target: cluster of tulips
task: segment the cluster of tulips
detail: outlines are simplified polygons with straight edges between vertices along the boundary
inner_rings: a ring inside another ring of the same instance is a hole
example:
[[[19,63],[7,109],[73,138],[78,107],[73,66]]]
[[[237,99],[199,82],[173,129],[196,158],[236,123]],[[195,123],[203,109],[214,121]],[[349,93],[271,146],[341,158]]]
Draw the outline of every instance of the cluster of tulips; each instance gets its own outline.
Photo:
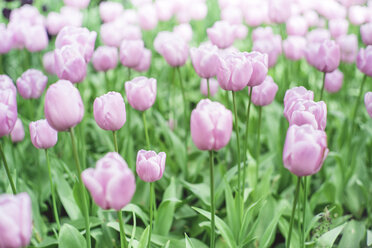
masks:
[[[94,201],[101,209],[116,209],[119,222],[121,247],[129,247],[125,231],[122,209],[130,203],[136,190],[135,174],[119,152],[117,134],[127,122],[126,102],[142,114],[146,144],[137,154],[135,171],[140,179],[149,183],[149,218],[147,247],[151,247],[154,215],[157,207],[154,183],[162,178],[165,171],[166,153],[153,151],[148,131],[146,111],[154,105],[157,95],[157,79],[152,78],[152,59],[154,50],[161,55],[179,79],[183,104],[183,118],[182,127],[185,131],[184,142],[186,155],[189,148],[188,141],[190,135],[195,146],[200,150],[209,152],[210,172],[210,247],[215,247],[216,232],[215,223],[216,216],[214,174],[215,153],[228,145],[235,128],[237,180],[235,190],[236,211],[241,220],[246,204],[244,195],[247,184],[246,176],[249,159],[248,153],[254,153],[258,168],[260,163],[260,138],[263,107],[271,104],[276,98],[284,104],[283,113],[289,124],[285,140],[282,156],[284,167],[298,177],[286,245],[290,246],[295,211],[303,188],[301,246],[305,246],[306,240],[305,219],[308,186],[307,177],[317,173],[322,167],[328,153],[326,128],[327,118],[327,105],[323,98],[324,89],[330,93],[338,92],[342,86],[344,76],[339,67],[340,62],[355,63],[364,76],[353,112],[352,126],[349,133],[349,146],[355,130],[355,121],[367,78],[372,76],[372,2],[368,6],[356,5],[366,2],[361,0],[319,1],[281,0],[258,1],[220,0],[221,18],[205,31],[209,40],[196,47],[189,47],[194,34],[189,21],[200,21],[206,18],[208,11],[207,2],[202,0],[183,1],[163,0],[152,1],[132,0],[133,8],[125,9],[120,2],[103,2],[99,4],[99,14],[103,23],[100,27],[99,35],[103,45],[96,47],[98,33],[83,27],[83,10],[89,6],[90,0],[64,0],[65,5],[57,12],[49,12],[46,19],[35,6],[26,4],[11,11],[7,25],[0,23],[0,73],[0,130],[0,137],[9,136],[14,143],[25,140],[24,116],[18,116],[17,105],[17,93],[24,99],[40,99],[46,89],[44,101],[44,119],[36,120],[31,113],[29,127],[30,139],[35,148],[45,150],[52,201],[53,213],[58,232],[61,228],[61,224],[48,150],[57,144],[59,132],[69,132],[76,171],[73,181],[77,182],[84,219],[87,248],[91,248],[90,197],[86,193],[85,187]],[[95,71],[104,73],[106,94],[96,97],[92,104],[94,120],[101,129],[112,132],[114,149],[98,160],[95,167],[82,170],[74,128],[82,122],[86,108],[78,84],[88,84],[90,61]],[[26,192],[20,194],[1,144],[0,151],[5,171],[13,194],[0,194],[0,247],[25,247],[30,243],[32,232],[31,198]],[[301,86],[289,89],[289,79],[281,80],[275,74],[268,75],[280,59],[285,58],[295,61],[303,59],[324,75],[320,88],[313,91]],[[48,77],[42,71],[26,67],[21,76],[14,80],[7,75],[7,62],[4,58],[12,50],[17,50],[27,63],[29,54],[42,55],[42,65],[48,74],[57,76],[58,80],[48,86]],[[196,74],[200,77],[200,91],[204,96],[190,112],[188,90],[180,70],[190,58]],[[249,149],[248,141],[251,137],[249,127],[252,102],[258,109],[258,128],[255,133],[257,140],[255,152]],[[366,47],[358,49],[358,36],[348,33],[349,21],[354,25],[360,25],[361,38]],[[173,30],[150,33],[160,24],[174,19],[179,23]],[[372,117],[372,92],[367,92],[364,99],[368,114]],[[237,104],[236,92],[246,90],[245,108]],[[247,43],[252,52],[241,51],[233,46],[236,40]],[[54,50],[40,54],[49,46],[48,36],[55,36]],[[214,101],[220,87],[227,96],[223,102]],[[239,124],[238,108],[247,111],[243,125]],[[125,80],[118,70],[118,60],[127,70]],[[152,35],[150,39],[142,38],[142,32]],[[232,97],[232,112],[230,108],[230,92]],[[259,181],[259,167],[255,178]],[[241,136],[241,126],[246,128]],[[141,75],[133,78],[132,73]]]

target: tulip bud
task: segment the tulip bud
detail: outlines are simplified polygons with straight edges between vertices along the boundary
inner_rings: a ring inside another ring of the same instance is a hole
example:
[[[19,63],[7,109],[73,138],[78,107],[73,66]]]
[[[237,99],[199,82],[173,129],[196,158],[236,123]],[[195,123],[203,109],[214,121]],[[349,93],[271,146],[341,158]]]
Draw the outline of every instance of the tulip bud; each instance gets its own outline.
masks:
[[[346,35],[348,31],[349,22],[345,19],[333,19],[329,21],[329,29],[332,36],[332,37],[336,39],[337,38]]]
[[[16,97],[15,90],[14,92],[11,88],[3,90],[0,90],[0,107],[1,111],[0,122],[0,137],[10,134],[14,127],[17,119],[17,106]]]
[[[235,34],[234,26],[230,25],[228,22],[224,21],[216,21],[212,27],[207,29],[207,33],[208,37],[212,43],[221,49],[227,48],[233,45],[235,37],[234,32]]]
[[[31,199],[27,193],[20,193],[16,195],[4,194],[0,195],[0,247],[15,248],[21,247],[25,247],[29,245],[32,233],[32,218]]]
[[[372,66],[371,68],[372,60],[372,46],[367,46],[367,48],[361,48],[357,56],[356,64],[359,70],[363,73],[371,77],[372,77]]]
[[[155,153],[157,152],[151,151],[140,150],[137,154],[136,167],[136,171],[138,175],[143,181],[148,182],[153,182],[161,179],[163,175],[165,169],[166,155],[163,151],[158,154]]]
[[[138,65],[135,67],[133,69],[139,72],[143,72],[148,70],[150,66],[151,62],[151,56],[152,58],[151,50],[145,48],[143,52],[143,55]]]
[[[341,89],[343,82],[344,76],[343,74],[340,70],[336,69],[335,71],[328,73],[326,73],[325,78],[325,90],[330,93],[334,93],[339,91]]]
[[[101,46],[97,48],[97,49],[93,54],[92,58],[92,62],[95,69],[95,70],[100,71],[107,71],[116,67],[118,62],[118,53],[117,48],[113,47],[103,46]]]
[[[326,126],[327,118],[327,108],[326,104],[322,101],[318,102],[315,102],[311,100],[296,100],[292,105],[285,114],[290,126],[291,125],[299,125],[310,124],[316,129],[324,130]]]
[[[283,44],[283,48],[285,55],[287,58],[295,61],[299,60],[305,56],[306,44],[306,40],[304,37],[300,36],[288,36],[286,40],[284,40]]]
[[[338,44],[333,41],[326,40],[319,44],[311,44],[306,51],[306,60],[313,66],[320,71],[325,72],[331,72],[335,70],[339,66],[341,54],[340,53],[340,48]]]
[[[301,125],[303,126],[292,125],[288,129],[284,146],[283,153],[283,162],[285,167],[292,173],[298,176],[305,176],[312,175],[316,173],[320,170],[323,163],[326,158],[328,153],[327,142],[327,137],[325,132],[321,130],[316,130],[310,125]]]
[[[260,85],[250,88],[252,91],[251,100],[254,105],[259,106],[265,106],[271,104],[274,99],[276,94],[278,90],[278,86],[277,85],[270,76],[267,76],[266,78]]]
[[[29,69],[23,73],[21,77],[17,79],[17,85],[18,91],[21,96],[26,99],[32,98],[35,99],[39,98],[42,94],[46,86],[48,79],[41,71],[34,69]]]
[[[289,18],[291,14],[291,10],[290,5],[291,4],[289,0],[270,0],[269,3],[269,7],[268,11],[269,17],[271,21],[277,23],[281,23],[285,22]]]
[[[121,45],[120,48],[120,60],[123,66],[130,67],[128,68],[133,68],[139,65],[143,56],[144,50],[144,42],[141,40],[124,40]]]
[[[337,44],[339,44],[341,53],[341,61],[349,63],[354,63],[356,59],[358,51],[358,39],[356,35],[354,34],[349,34],[351,35],[346,35],[342,36],[337,39]]]
[[[111,209],[120,210],[130,202],[134,194],[136,186],[135,182],[135,178],[124,159],[116,152],[108,153],[96,163],[96,168],[89,168],[83,171],[81,175],[83,183],[89,191],[93,199],[97,205],[104,209]]]
[[[210,78],[216,76],[217,74],[218,69],[220,61],[218,53],[218,49],[216,46],[209,44],[204,44],[196,48],[191,48],[190,52],[191,56],[192,63],[196,72],[200,77],[205,78]]]
[[[268,58],[267,54],[254,51],[249,53],[245,53],[245,56],[251,61],[252,67],[252,74],[247,85],[248,86],[253,87],[251,86],[256,86],[262,83],[265,79],[267,75],[268,69]]]
[[[156,98],[157,84],[156,79],[152,78],[148,78],[141,76],[135,78],[132,80],[125,83],[125,89],[127,98],[130,105],[135,109],[140,111],[144,111],[151,107],[154,103]]]
[[[45,98],[44,110],[46,119],[51,127],[58,131],[65,131],[75,126],[80,123],[83,117],[84,113],[84,106],[78,89],[74,87],[72,83],[66,80],[60,80],[50,86],[49,87],[46,93]]]
[[[124,9],[122,4],[118,2],[114,2],[109,1],[105,2],[101,2],[99,5],[99,10],[100,16],[103,22],[109,22],[113,21],[117,18],[122,14]]]
[[[32,26],[28,28],[26,33],[25,40],[25,46],[28,51],[33,52],[40,51],[44,49],[48,46],[48,38],[47,33],[45,27],[41,25],[36,25],[38,26]]]
[[[193,32],[191,25],[188,23],[183,23],[179,25],[178,25],[173,28],[173,32],[181,37],[188,43],[192,40]]]
[[[255,51],[262,53],[266,53],[268,56],[268,67],[272,67],[276,64],[279,54],[281,54],[282,50],[281,44],[282,42],[280,35],[275,35],[271,37],[266,39],[261,39],[257,40],[253,43],[253,47],[252,50]]]
[[[365,95],[364,100],[366,109],[370,117],[372,118],[372,92],[367,92]]]
[[[14,96],[16,96],[17,90],[11,78],[8,76],[4,74],[5,75],[0,75],[0,91],[7,90],[11,90],[14,94]]]
[[[6,27],[4,23],[0,23],[0,37],[3,37],[0,39],[2,39],[0,43],[0,54],[4,54],[9,52],[11,50],[12,46],[12,35],[8,29]]]
[[[178,66],[182,66],[186,63],[188,56],[188,46],[185,40],[177,34],[166,31],[161,31],[163,32],[159,32],[154,41],[154,47],[157,52],[162,55],[169,65],[174,67]]]
[[[56,73],[55,69],[54,56],[54,52],[52,51],[50,52],[48,52],[43,55],[43,59],[42,60],[44,69],[50,74],[53,75],[57,74]]]
[[[144,30],[152,30],[156,27],[158,23],[158,19],[156,9],[154,5],[150,4],[145,4],[141,6],[140,7],[138,11],[138,16],[140,27]]]
[[[13,143],[19,142],[23,140],[25,135],[24,128],[22,122],[18,117],[15,124],[15,125],[13,129],[10,134],[11,135],[11,139]]]
[[[286,28],[288,36],[303,36],[307,33],[308,27],[308,26],[307,22],[305,18],[301,16],[294,16],[289,19],[288,20],[286,24]]]
[[[202,99],[198,104],[196,108],[192,111],[191,116],[191,123],[190,121],[191,133],[192,139],[197,148],[201,150],[213,150],[217,151],[226,146],[229,141],[231,137],[232,129],[232,114],[230,110],[226,109],[224,105],[223,105],[218,102],[213,102],[208,99]]]
[[[209,79],[202,78],[201,81],[200,88],[201,92],[204,96],[208,96],[208,84],[207,80],[209,81],[209,86],[210,96],[212,97],[217,93],[219,86],[218,82],[217,80],[213,78],[209,78]]]
[[[368,46],[368,45],[372,45],[372,22],[365,24],[360,27],[360,32],[362,39],[363,43]]]
[[[75,45],[67,45],[59,49],[54,50],[54,60],[56,73],[59,78],[71,81],[73,83],[77,83],[83,81],[85,77],[87,72],[87,68],[86,63],[84,59],[78,49]]]
[[[32,144],[38,149],[47,149],[52,147],[57,143],[58,137],[58,132],[50,126],[47,120],[46,119],[42,119],[34,122],[30,122],[29,127],[30,135]]]

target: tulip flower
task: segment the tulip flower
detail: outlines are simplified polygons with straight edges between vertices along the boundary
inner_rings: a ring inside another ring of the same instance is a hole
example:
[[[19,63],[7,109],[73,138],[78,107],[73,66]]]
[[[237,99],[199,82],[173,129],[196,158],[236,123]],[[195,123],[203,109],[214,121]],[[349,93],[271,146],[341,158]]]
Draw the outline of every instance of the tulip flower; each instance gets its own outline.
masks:
[[[34,122],[30,122],[29,127],[30,135],[32,144],[38,149],[47,149],[53,147],[57,143],[58,137],[58,132],[50,126],[46,119],[42,119]]]
[[[341,54],[340,56],[340,48],[338,44],[336,42],[328,40],[326,40],[321,43],[317,44],[311,44],[313,45],[313,49],[308,49],[306,52],[306,57],[307,61],[317,69],[320,71],[325,72],[331,72],[333,71],[339,66]]]
[[[275,97],[277,90],[278,92],[278,87],[277,85],[270,76],[267,76],[265,80],[259,85],[257,86],[252,88],[251,100],[254,105],[259,106],[265,106],[271,104]]]
[[[368,46],[371,45],[372,45],[372,22],[365,24],[360,27],[360,32],[362,39],[363,43]]]
[[[267,39],[271,39],[274,35],[273,31],[271,27],[259,27],[255,29],[254,29],[252,33],[252,38],[253,42],[257,41],[258,40]]]
[[[368,113],[371,118],[372,118],[372,92],[367,92],[365,95],[364,100],[365,106]]]
[[[188,43],[192,40],[193,32],[191,25],[188,23],[183,23],[179,25],[178,25],[173,28],[173,32],[181,37]]]
[[[10,134],[11,135],[11,139],[14,143],[22,141],[24,138],[25,134],[22,122],[18,117],[15,124],[15,125],[13,129]]]
[[[341,53],[341,61],[348,63],[354,63],[356,59],[358,51],[358,39],[356,35],[355,34],[351,34],[349,35],[345,35],[338,38],[336,42],[339,44]]]
[[[251,61],[252,67],[252,74],[247,85],[247,86],[251,87],[256,86],[262,83],[265,79],[267,75],[268,69],[268,58],[267,54],[262,53],[254,51],[252,52],[243,54]]]
[[[151,107],[154,103],[156,98],[156,79],[152,78],[141,77],[137,77],[131,81],[126,82],[125,87],[127,98],[130,105],[135,109],[140,111],[144,111]]]
[[[54,75],[56,74],[54,58],[54,52],[52,51],[50,52],[48,52],[43,55],[43,59],[42,60],[44,69],[49,73],[49,74]]]
[[[141,40],[124,40],[121,45],[120,48],[120,60],[123,66],[127,66],[125,67],[132,68],[137,67],[140,63],[144,53],[144,42]]]
[[[1,122],[0,129],[0,137],[10,134],[13,129],[17,119],[17,107],[16,96],[15,91],[11,88],[7,88],[9,89],[1,89],[0,92],[0,103],[1,111],[0,124]]]
[[[141,72],[148,71],[150,67],[152,54],[151,51],[151,50],[145,48],[143,52],[143,55],[139,63],[136,67],[132,68],[136,71]]]
[[[38,25],[36,26],[32,26],[28,28],[25,37],[25,46],[28,51],[33,52],[44,50],[48,45],[48,38],[46,30],[44,26]]]
[[[66,17],[60,13],[54,12],[49,12],[46,21],[46,26],[49,34],[53,35],[57,35],[63,27],[67,26],[68,21]]]
[[[196,72],[200,77],[208,79],[213,77],[217,75],[218,68],[220,63],[220,57],[219,59],[218,48],[214,45],[208,44],[204,44],[197,48],[191,48],[190,52],[191,58],[194,68]]]
[[[305,18],[301,16],[293,16],[287,20],[286,25],[287,34],[290,36],[303,36],[307,33],[308,27],[308,23],[307,23]]]
[[[331,39],[331,35],[329,31],[330,30],[319,28],[318,29],[314,29],[307,33],[306,37],[307,41],[309,44],[316,43],[321,43],[326,40],[330,40]]]
[[[343,74],[340,70],[336,69],[335,71],[328,73],[326,73],[325,80],[325,91],[326,89],[329,93],[333,93],[337,92],[341,89],[343,82],[344,76]]]
[[[69,80],[73,83],[77,83],[83,81],[86,75],[87,71],[87,66],[85,61],[78,49],[77,45],[66,45],[61,48],[54,51],[54,61],[55,69],[57,76],[61,79]]]
[[[227,22],[225,21],[218,21],[214,23],[213,27],[207,29],[207,33],[208,37],[212,43],[213,44],[217,46],[218,48],[222,49],[230,47],[233,43],[235,38],[234,31],[235,33],[234,27]]]
[[[23,73],[21,77],[17,79],[17,85],[18,91],[21,96],[26,99],[32,98],[36,99],[40,97],[42,94],[46,86],[48,79],[41,71],[34,69],[29,69]]]
[[[122,14],[124,9],[122,4],[118,2],[106,1],[108,2],[101,2],[99,5],[99,13],[101,18],[103,22],[112,22]]]
[[[279,35],[275,35],[271,37],[266,39],[259,39],[255,41],[254,41],[252,50],[255,51],[262,53],[266,53],[268,56],[268,65],[269,67],[273,67],[276,63],[279,55],[282,51],[281,42],[281,38]]]
[[[152,30],[156,27],[158,23],[158,19],[156,9],[154,5],[150,4],[143,4],[145,5],[141,5],[138,11],[138,15],[139,23],[140,27],[144,30]]]
[[[188,46],[185,40],[177,34],[166,31],[161,31],[163,32],[159,32],[154,41],[154,47],[157,52],[162,55],[169,65],[173,67],[179,67],[184,65],[188,57]]]
[[[87,8],[88,4],[89,6],[90,0],[63,0],[65,5],[71,6],[74,7],[81,9]]]
[[[5,75],[0,75],[0,91],[7,90],[11,90],[14,94],[14,96],[16,96],[17,90],[12,80],[9,76]]]
[[[358,69],[363,73],[368,76],[372,77],[372,67],[370,66],[372,62],[372,46],[367,46],[367,48],[361,48],[357,56],[356,63]]]
[[[299,60],[305,56],[306,44],[306,40],[304,37],[298,36],[288,36],[286,40],[283,41],[283,48],[285,56],[289,59],[292,60],[296,61]]]
[[[270,20],[273,22],[278,23],[282,23],[286,21],[290,16],[290,1],[286,0],[269,0],[268,6],[269,6],[268,12]]]
[[[2,40],[0,44],[0,55],[3,54],[7,53],[11,50],[12,46],[12,34],[8,30],[5,25],[4,23],[0,23],[0,37],[2,37]]]
[[[329,21],[329,29],[332,36],[332,37],[336,39],[337,38],[346,35],[348,30],[349,24],[349,22],[345,19],[333,19]]]
[[[93,54],[92,59],[93,67],[94,65],[95,70],[100,71],[105,71],[105,72],[111,69],[115,69],[117,65],[118,61],[118,53],[117,48],[113,47],[105,46],[99,46]]]

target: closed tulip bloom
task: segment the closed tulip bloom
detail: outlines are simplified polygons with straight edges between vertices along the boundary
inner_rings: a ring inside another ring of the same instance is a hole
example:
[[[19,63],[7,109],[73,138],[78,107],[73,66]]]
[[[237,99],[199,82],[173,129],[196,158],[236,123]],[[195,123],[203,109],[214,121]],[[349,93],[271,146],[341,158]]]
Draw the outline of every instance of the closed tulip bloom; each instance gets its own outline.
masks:
[[[365,95],[364,100],[366,109],[370,117],[372,118],[372,92],[367,92]]]
[[[163,175],[165,169],[166,155],[163,151],[157,154],[153,151],[140,150],[137,154],[136,167],[136,171],[138,175],[143,181],[148,182],[153,182],[161,179]]]
[[[95,42],[97,34],[95,31],[90,31],[86,28],[76,27],[70,26],[66,26],[57,35],[55,43],[55,47],[59,49],[67,45],[75,45],[78,49],[81,54],[84,58],[86,62],[89,62],[91,58],[94,51]]]
[[[306,52],[306,58],[308,62],[320,71],[325,72],[331,72],[335,70],[339,65],[341,56],[340,49],[339,45],[335,42],[330,40],[326,40],[320,44],[313,44],[314,48],[315,49],[308,49]]]
[[[272,22],[279,23],[283,23],[287,21],[291,14],[290,5],[291,4],[290,1],[286,0],[269,0],[269,7],[268,11],[269,17]]]
[[[358,51],[358,39],[356,35],[354,34],[349,34],[351,35],[346,35],[342,36],[337,39],[337,44],[339,44],[341,53],[341,61],[349,63],[354,63],[356,59]]]
[[[212,43],[221,49],[227,48],[233,45],[235,37],[234,32],[235,34],[234,26],[225,21],[216,21],[212,27],[207,29],[207,33],[208,37]]]
[[[15,125],[13,129],[10,134],[12,142],[19,142],[23,140],[25,136],[25,133],[24,128],[22,122],[18,117],[15,124]]]
[[[78,49],[76,45],[67,45],[59,49],[54,50],[54,62],[56,73],[58,78],[68,80],[74,83],[78,83],[84,80],[87,72],[87,66],[85,61]]]
[[[316,11],[312,10],[307,10],[303,15],[306,20],[309,27],[313,27],[318,25],[317,24],[319,23],[319,17]]]
[[[314,98],[314,93],[310,90],[308,90],[302,86],[298,87],[295,87],[287,90],[285,94],[283,102],[284,104],[284,111],[283,113],[287,120],[289,120],[291,115],[293,106],[297,101],[302,100],[313,100]]]
[[[12,48],[18,49],[22,49],[25,47],[26,39],[26,34],[29,27],[30,29],[30,24],[25,22],[9,22],[7,28],[11,34],[12,36]]]
[[[120,60],[123,66],[130,67],[128,68],[133,68],[139,65],[140,62],[144,52],[144,42],[141,40],[124,40],[121,45],[120,48]]]
[[[117,18],[122,14],[124,9],[122,4],[118,2],[114,2],[109,1],[105,2],[101,2],[99,5],[99,10],[100,16],[103,22],[109,22],[113,21]]]
[[[68,23],[67,18],[63,15],[61,13],[53,12],[49,12],[46,21],[46,26],[49,34],[53,35],[57,35],[61,29],[67,25]]]
[[[85,8],[89,5],[90,1],[91,0],[64,0],[64,4],[68,6],[69,6],[81,9]]]
[[[55,69],[54,56],[54,51],[52,51],[45,53],[43,56],[42,63],[43,61],[43,66],[47,73],[52,74],[50,75],[55,75],[56,73]]]
[[[174,13],[174,9],[175,4],[173,0],[164,0],[160,1],[155,1],[155,5],[157,13],[158,19],[161,21],[169,21],[172,17]]]
[[[261,39],[257,40],[253,43],[253,47],[252,50],[255,51],[262,53],[266,53],[268,56],[268,67],[272,67],[276,64],[279,54],[281,54],[282,50],[281,43],[281,39],[280,35],[276,35],[271,38],[267,39]]]
[[[97,48],[97,49],[93,54],[92,58],[92,62],[95,69],[95,70],[100,71],[107,71],[111,69],[115,69],[117,65],[118,61],[118,51],[116,47],[102,46],[101,46]]]
[[[18,8],[17,8],[11,11],[10,20],[10,22],[23,22],[32,25],[43,25],[44,23],[44,18],[40,13],[36,7],[28,4],[26,4]]]
[[[372,46],[367,46],[367,48],[361,48],[357,56],[356,63],[357,66],[360,71],[365,74],[371,77],[372,77],[372,66],[371,68],[372,60]]]
[[[327,141],[327,137],[325,132],[321,130],[316,130],[310,125],[301,125],[303,126],[291,125],[288,129],[284,146],[283,153],[283,162],[285,167],[292,173],[298,176],[307,176],[312,175],[316,173],[321,169],[322,165],[328,154]]]
[[[29,69],[23,73],[21,77],[17,79],[17,85],[18,91],[21,96],[26,99],[32,98],[35,99],[39,98],[42,94],[46,86],[48,79],[41,71],[34,69]]]
[[[256,27],[261,25],[268,17],[268,9],[261,5],[253,5],[243,9],[244,18],[247,25],[251,27]]]
[[[368,46],[368,45],[372,45],[372,22],[365,24],[360,27],[360,32],[362,39],[363,43]]]
[[[72,82],[65,80],[60,80],[50,86],[47,91],[45,97],[44,110],[46,119],[51,127],[58,131],[66,131],[80,123],[83,117],[84,113],[84,106],[79,92],[77,88],[73,86]]]
[[[150,67],[151,63],[151,59],[152,55],[151,50],[145,48],[143,52],[143,55],[141,59],[139,64],[136,67],[132,68],[136,71],[141,72],[149,71],[148,70]]]
[[[329,21],[329,29],[332,36],[332,37],[336,39],[337,38],[347,34],[348,30],[349,22],[345,19],[333,19]]]
[[[325,78],[325,90],[330,93],[334,93],[339,91],[341,89],[343,82],[344,76],[342,72],[338,69],[337,69],[332,72],[328,73],[326,73]]]
[[[188,43],[192,40],[193,33],[191,25],[188,23],[183,23],[179,25],[178,25],[173,28],[173,32],[181,37]]]
[[[125,83],[125,89],[127,98],[130,105],[135,109],[140,111],[144,111],[151,107],[154,103],[156,98],[157,84],[156,79],[152,78],[148,78],[141,76],[135,78],[132,80]]]
[[[308,26],[307,22],[305,18],[301,16],[293,16],[286,22],[286,26],[287,34],[290,35],[303,36],[307,33],[308,27]]]
[[[218,102],[213,102],[208,99],[202,99],[198,104],[196,108],[192,111],[191,116],[191,133],[192,139],[197,148],[201,150],[213,150],[217,151],[226,146],[229,141],[231,137],[232,129],[232,115],[231,111],[225,108],[225,106]]]
[[[239,7],[229,6],[228,7],[221,9],[221,20],[226,21],[231,24],[233,25],[236,24],[242,24],[243,16],[242,10]]]
[[[105,23],[101,25],[100,30],[100,36],[104,45],[109,46],[120,47],[121,44],[123,40],[123,33],[125,29],[123,29],[122,25],[117,23],[119,22],[115,21],[113,22]],[[140,33],[140,30],[137,26],[137,28]]]
[[[245,56],[251,61],[252,67],[252,74],[247,85],[251,87],[256,86],[262,83],[265,79],[267,75],[268,69],[268,58],[267,54],[254,51],[249,53],[245,53]]]
[[[20,193],[16,195],[6,194],[0,195],[0,247],[9,248],[16,248],[25,247],[29,245],[32,233],[32,218],[31,199],[27,193]]]
[[[25,46],[28,51],[33,52],[40,51],[44,49],[48,46],[48,38],[46,30],[44,26],[38,25],[37,26],[33,26],[29,27],[26,33],[25,40]]]
[[[17,108],[16,95],[15,93],[12,89],[8,88],[10,89],[0,90],[0,137],[10,134],[13,129],[17,119]]]
[[[152,30],[156,27],[158,23],[158,19],[156,9],[154,5],[150,4],[146,4],[141,6],[140,7],[138,10],[138,15],[139,23],[140,27],[144,30]]]
[[[120,210],[130,202],[134,194],[136,186],[135,182],[135,178],[124,159],[116,152],[108,153],[96,163],[96,168],[89,168],[83,171],[81,175],[84,184],[90,193],[93,199],[97,205],[104,209],[111,209]]]
[[[210,96],[212,97],[217,93],[219,86],[219,85],[217,80],[213,78],[209,78],[209,86]],[[203,78],[201,80],[200,88],[201,92],[204,96],[208,96],[208,86],[207,79]]]
[[[253,70],[252,64],[251,60],[247,58],[246,53],[237,52],[239,53],[232,53],[225,56],[221,58],[221,62],[217,74],[217,79],[220,86],[225,90],[233,91],[237,91],[241,90],[246,87],[250,80]]]
[[[11,90],[14,94],[14,96],[16,96],[17,90],[11,78],[8,76],[4,74],[5,75],[0,75],[0,91],[7,90]]]
[[[158,34],[154,41],[154,47],[157,52],[162,55],[169,65],[174,67],[178,66],[182,66],[186,63],[188,56],[188,46],[185,40],[177,34],[165,31],[163,31],[158,33]]]
[[[213,77],[217,75],[217,72],[220,61],[218,52],[218,48],[214,45],[212,45],[207,43],[201,45],[197,48],[191,48],[190,50],[191,60],[195,70],[198,75],[203,78],[209,78]]]
[[[278,86],[277,85],[270,76],[267,76],[265,80],[259,85],[255,87],[251,88],[252,90],[251,100],[254,105],[259,106],[265,106],[271,104],[274,99],[276,94],[278,90]]]
[[[321,43],[326,40],[330,40],[331,39],[331,35],[329,31],[327,29],[319,28],[318,29],[314,29],[307,33],[306,37],[307,41],[309,44],[316,43]]]
[[[258,41],[256,40],[267,39],[271,39],[274,35],[273,31],[271,27],[259,27],[255,29],[254,29],[252,33],[252,38],[253,42]]]
[[[46,119],[42,119],[34,122],[30,122],[29,127],[31,141],[34,146],[38,149],[47,149],[53,147],[57,143],[58,139],[58,132],[50,126],[47,120]]]
[[[305,56],[306,46],[307,43],[305,38],[301,36],[288,36],[286,40],[283,41],[283,48],[285,56],[289,59],[295,61],[299,60]]]
[[[355,5],[350,7],[349,10],[348,16],[351,23],[355,25],[360,25],[366,22],[368,13],[367,10],[367,8],[368,7]]]
[[[234,35],[235,33],[235,38],[238,40],[243,40],[247,37],[248,33],[248,29],[244,24],[240,24],[238,25],[233,25],[235,26],[235,30]]]
[[[0,39],[2,39],[0,43],[0,54],[4,54],[9,52],[11,50],[12,46],[12,34],[8,30],[5,25],[4,23],[0,23],[0,37],[3,37]]]
[[[318,102],[315,102],[311,100],[296,100],[288,110],[286,114],[289,125],[300,125],[309,124],[316,129],[324,130],[326,126],[327,118],[327,108],[326,104],[322,101]]]
[[[126,117],[125,104],[123,98],[120,93],[114,92],[110,92],[102,96],[96,98],[93,105],[93,110],[94,118],[99,127],[105,130],[109,130],[114,131],[119,130],[123,126],[126,121]]]
[[[76,7],[64,6],[60,9],[60,12],[63,17],[67,23],[66,24],[64,27],[67,26],[81,27],[82,26],[83,18],[83,14],[80,10],[75,8]]]

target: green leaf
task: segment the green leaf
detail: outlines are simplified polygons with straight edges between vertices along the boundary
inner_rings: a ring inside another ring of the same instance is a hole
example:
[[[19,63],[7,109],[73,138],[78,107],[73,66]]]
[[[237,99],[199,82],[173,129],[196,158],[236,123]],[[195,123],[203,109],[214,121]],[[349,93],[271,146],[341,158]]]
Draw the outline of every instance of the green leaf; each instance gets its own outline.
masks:
[[[189,190],[202,201],[206,206],[210,206],[210,190],[209,185],[205,183],[193,184],[189,183],[185,181],[181,180],[181,182],[185,188]],[[217,195],[217,192],[216,193]]]
[[[195,248],[195,247],[190,239],[186,233],[185,234],[185,238],[186,248]]]
[[[238,207],[233,197],[231,189],[229,183],[227,183],[226,179],[224,180],[225,186],[225,194],[226,204],[227,218],[227,222],[229,226],[229,227],[232,231],[235,239],[238,237],[240,225],[240,221],[241,221],[238,215]]]
[[[146,248],[147,246],[149,234],[149,227],[151,226],[147,226],[143,233],[142,234],[138,244],[137,248]]]
[[[77,247],[81,248],[86,247],[86,242],[84,238],[80,232],[74,227],[68,224],[64,224],[61,229],[60,232],[58,241],[59,245],[59,248],[68,248]]]
[[[215,221],[216,227],[220,232],[222,236],[223,237],[230,248],[234,248],[237,247],[234,237],[231,231],[225,222],[217,216],[215,216]],[[211,213],[202,209],[195,207],[192,208],[210,220],[211,218]]]
[[[365,235],[366,231],[365,227],[363,222],[359,221],[351,220],[346,226],[343,231],[343,233],[339,246],[339,248],[360,247],[362,246],[360,244]]]
[[[149,219],[147,215],[141,208],[134,204],[130,203],[124,207],[123,211],[126,212],[132,212],[138,216],[139,216],[142,221],[144,222],[145,226],[147,226],[149,222]]]
[[[368,247],[372,245],[372,231],[371,230],[367,230],[367,245]]]
[[[84,196],[83,195],[81,192],[80,187],[80,182],[76,182],[75,184],[74,182],[73,191],[73,196],[76,203],[82,213],[84,212],[83,203]],[[85,191],[85,188],[84,189]]]
[[[43,248],[51,246],[54,246],[58,244],[58,242],[55,238],[47,237],[45,238],[44,238],[42,242],[36,245],[38,246],[35,247],[39,248]]]
[[[276,228],[277,225],[282,214],[284,210],[284,209],[279,206],[277,206],[277,211],[273,219],[267,227],[263,235],[260,240],[260,246],[258,247],[270,247],[271,243],[272,243],[275,236]]]
[[[73,192],[70,186],[65,179],[61,176],[59,176],[54,177],[56,181],[56,186],[57,192],[64,208],[66,211],[69,217],[74,220],[80,218],[78,217],[83,217],[79,208],[76,204],[76,203],[73,196]]]
[[[317,245],[321,247],[332,247],[335,241],[345,227],[346,223],[343,224],[323,234],[317,241]]]
[[[239,233],[239,243],[241,243],[246,239],[248,232],[248,228],[250,223],[253,223],[253,219],[255,212],[259,210],[262,206],[264,202],[263,199],[260,199],[247,208],[247,209],[244,214],[243,219],[243,220]]]

